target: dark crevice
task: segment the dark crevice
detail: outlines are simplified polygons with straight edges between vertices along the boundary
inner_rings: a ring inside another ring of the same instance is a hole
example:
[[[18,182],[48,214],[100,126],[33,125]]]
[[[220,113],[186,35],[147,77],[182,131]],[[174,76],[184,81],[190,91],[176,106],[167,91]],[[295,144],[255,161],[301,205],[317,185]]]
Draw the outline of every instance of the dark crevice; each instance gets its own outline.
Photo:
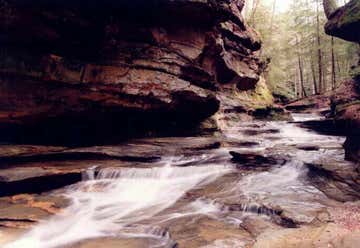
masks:
[[[0,164],[3,164],[7,166],[12,165],[20,164],[37,162],[58,161],[74,161],[95,160],[117,160],[135,162],[147,162],[149,163],[159,161],[161,157],[155,156],[147,156],[143,157],[137,156],[122,156],[110,155],[102,153],[92,152],[81,152],[63,151],[65,152],[57,153],[39,154],[27,156],[16,156],[0,157]],[[1,167],[4,168],[4,166]]]
[[[0,222],[24,222],[31,223],[35,223],[38,221],[27,219],[18,219],[4,218],[0,218]]]
[[[53,175],[30,178],[22,180],[10,182],[0,182],[0,197],[27,193],[32,194],[38,194],[52,190],[62,188],[62,187],[76,183],[82,180],[82,176],[81,172],[75,172],[63,174]]]
[[[328,135],[338,136],[342,136],[346,135],[346,133],[347,129],[345,128],[344,123],[339,122],[331,119],[327,119],[325,120],[305,121],[306,122],[297,123],[300,127],[311,130],[315,131],[318,133]]]

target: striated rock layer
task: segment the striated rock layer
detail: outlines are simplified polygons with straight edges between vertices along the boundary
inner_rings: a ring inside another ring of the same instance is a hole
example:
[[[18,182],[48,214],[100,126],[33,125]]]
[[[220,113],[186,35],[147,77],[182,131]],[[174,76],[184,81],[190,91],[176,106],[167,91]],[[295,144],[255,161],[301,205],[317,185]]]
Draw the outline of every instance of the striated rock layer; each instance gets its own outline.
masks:
[[[357,65],[352,68],[353,80],[346,82],[336,90],[334,95],[331,100],[333,113],[337,122],[345,125],[348,134],[347,139],[344,145],[346,152],[346,158],[355,161],[360,161],[360,84],[360,59]],[[356,0],[351,0],[345,5],[334,12],[324,27],[327,34],[360,44],[360,1]]]
[[[350,41],[360,43],[360,35],[359,31],[360,27],[360,2],[357,0],[352,0],[342,7],[338,9],[331,15],[329,20],[325,26],[325,32],[330,35],[334,36]]]
[[[338,124],[346,129],[347,139],[344,146],[346,153],[346,159],[354,161],[360,161],[360,92],[359,83],[353,80],[348,80],[350,81],[345,82],[336,90],[334,94],[331,98],[331,104],[333,113],[335,120]]]
[[[69,136],[76,139],[85,130],[101,132],[118,132],[122,137],[157,130],[163,132],[184,126],[197,126],[200,122],[216,113],[223,104],[222,99],[236,98],[237,92],[255,89],[265,65],[260,60],[258,54],[261,44],[256,32],[246,25],[241,14],[244,0],[149,0],[117,1],[113,0],[69,1],[41,0],[37,1],[17,0],[8,0],[0,2],[0,125],[4,131],[2,137],[14,138],[13,131],[20,136],[34,134],[57,135],[59,140]]]

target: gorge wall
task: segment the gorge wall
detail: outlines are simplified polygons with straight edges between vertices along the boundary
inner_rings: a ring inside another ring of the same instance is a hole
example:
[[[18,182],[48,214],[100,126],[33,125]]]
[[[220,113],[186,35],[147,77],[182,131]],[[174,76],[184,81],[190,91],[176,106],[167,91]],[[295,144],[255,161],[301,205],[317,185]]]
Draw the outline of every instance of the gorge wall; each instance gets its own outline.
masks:
[[[29,1],[25,0],[7,0],[0,2],[0,123],[3,138],[8,139],[36,136],[52,137],[60,141],[67,137],[75,140],[83,135],[84,130],[90,131],[92,138],[115,132],[126,137],[141,133],[162,132],[185,126],[190,130],[221,109],[225,112],[237,111],[243,103],[237,96],[246,91],[258,94],[257,84],[267,91],[261,76],[266,64],[259,59],[261,43],[256,32],[246,25],[241,14],[245,0],[159,0],[134,1],[96,0],[83,1],[79,0],[54,1],[50,0]],[[271,102],[271,97],[265,97],[265,102]]]
[[[334,114],[336,122],[341,123],[341,125],[346,127],[347,133],[347,139],[345,143],[346,156],[348,160],[360,161],[360,58],[358,64],[353,66],[352,71],[353,79],[343,83],[335,92],[331,100]],[[334,36],[353,42],[360,44],[360,1],[356,0],[350,0],[347,4],[333,12],[329,17],[329,19],[325,26],[325,32],[330,35]]]

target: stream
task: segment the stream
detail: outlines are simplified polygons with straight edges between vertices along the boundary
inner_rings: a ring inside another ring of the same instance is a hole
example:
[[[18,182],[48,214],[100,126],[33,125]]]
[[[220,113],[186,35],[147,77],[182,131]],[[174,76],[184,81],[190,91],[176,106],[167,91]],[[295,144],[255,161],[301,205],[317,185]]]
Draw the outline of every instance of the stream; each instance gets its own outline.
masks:
[[[199,149],[185,154],[162,154],[161,159],[140,167],[102,167],[98,165],[89,164],[89,168],[83,171],[82,181],[51,193],[64,196],[70,200],[71,204],[54,216],[36,225],[12,242],[5,245],[5,248],[109,247],[178,247],[252,247],[256,238],[267,230],[280,230],[313,224],[316,219],[329,208],[343,204],[329,198],[309,181],[307,164],[315,161],[322,157],[337,157],[343,160],[344,153],[342,147],[345,137],[324,135],[301,127],[297,123],[322,118],[313,114],[293,114],[294,122],[245,122],[225,129],[219,138],[222,144],[220,147]],[[231,160],[230,150],[243,154],[259,154],[264,157],[272,158],[277,162],[270,165],[261,164],[248,166]],[[176,138],[169,144],[175,152],[179,143],[183,139],[189,140],[189,138]],[[148,144],[153,141],[144,139]]]

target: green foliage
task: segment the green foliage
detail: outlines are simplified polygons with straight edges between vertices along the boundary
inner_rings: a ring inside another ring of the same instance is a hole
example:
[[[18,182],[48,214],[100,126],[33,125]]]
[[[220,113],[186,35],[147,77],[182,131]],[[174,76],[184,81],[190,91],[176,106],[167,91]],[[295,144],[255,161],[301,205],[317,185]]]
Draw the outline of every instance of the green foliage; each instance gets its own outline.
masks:
[[[257,84],[255,89],[253,90],[237,92],[236,94],[236,98],[241,100],[241,101],[247,108],[254,109],[266,107],[271,106],[273,105],[274,99],[272,93],[269,89],[264,79],[265,78],[260,78],[259,82]]]
[[[299,60],[301,61],[304,81],[304,87],[307,95],[314,95],[314,78],[318,85],[319,80],[319,73],[318,52],[320,48],[322,59],[322,66],[325,90],[330,90],[332,87],[332,74],[331,37],[325,34],[324,27],[326,20],[321,0],[291,0],[290,8],[286,12],[273,11],[273,5],[275,0],[253,0],[248,2],[246,17],[250,25],[254,27],[261,35],[263,42],[263,50],[261,54],[264,59],[271,58],[271,62],[265,76],[270,89],[275,93],[279,95],[284,95],[289,98],[299,97],[301,91],[300,86]],[[349,77],[350,66],[356,62],[355,50],[357,45],[335,38],[333,46],[335,61],[336,84],[339,85],[341,81]],[[318,46],[317,38],[318,34],[317,15],[319,18],[319,29],[320,47]],[[253,6],[252,1],[258,1],[255,12]],[[277,0],[276,4],[278,9],[283,1]]]

